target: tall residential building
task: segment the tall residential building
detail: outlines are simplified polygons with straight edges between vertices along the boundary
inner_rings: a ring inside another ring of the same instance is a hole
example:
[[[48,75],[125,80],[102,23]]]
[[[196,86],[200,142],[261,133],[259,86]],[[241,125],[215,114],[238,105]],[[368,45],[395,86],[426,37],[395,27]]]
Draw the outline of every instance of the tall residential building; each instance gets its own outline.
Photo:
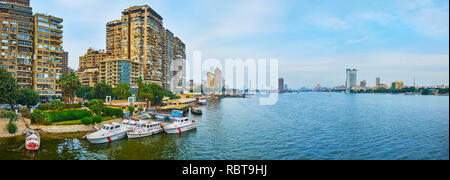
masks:
[[[223,84],[222,71],[218,68],[217,67],[214,71],[214,91],[217,92],[221,92],[223,87]]]
[[[62,59],[63,48],[62,45],[63,41],[62,40],[63,27],[62,25],[63,19],[49,15],[39,14],[34,14],[34,58],[33,66],[34,70],[33,75],[33,86],[36,92],[41,95],[41,99],[44,101],[50,101],[63,95],[60,89],[57,85],[57,80],[61,77],[63,68]]]
[[[351,89],[353,87],[357,86],[357,70],[355,69],[347,69],[346,72],[346,87],[347,89]]]
[[[128,85],[132,88],[137,88],[137,82],[140,76],[142,78],[142,71],[140,71],[143,65],[141,63],[127,59],[107,58],[100,62],[99,67],[99,72],[98,81],[107,83],[113,87],[115,87],[119,84],[124,83]]]
[[[33,85],[33,15],[29,0],[2,0],[0,3],[0,20],[1,42],[0,67],[8,71],[12,76],[16,78],[19,88],[28,87],[32,89]]]
[[[381,80],[380,77],[377,77],[376,80],[376,85],[380,85],[381,84]]]
[[[61,54],[62,60],[62,74],[64,74],[69,75],[71,72],[70,68],[68,66],[69,57],[68,56],[69,53],[65,51]]]
[[[143,72],[144,81],[158,83],[162,85],[164,80],[163,69],[163,63],[166,57],[164,53],[165,28],[163,26],[163,18],[151,8],[146,5],[141,6],[133,6],[123,11],[121,20],[112,21],[107,23],[106,28],[106,46],[107,52],[111,54],[114,58],[124,59],[128,59],[136,63],[143,64],[139,71]]]
[[[171,87],[172,85],[171,79],[173,78],[173,74],[171,69],[172,65],[172,64],[175,60],[174,37],[175,38],[173,33],[167,29],[166,28],[165,35],[164,45],[165,47],[165,53],[166,57],[164,61],[163,62],[163,88],[167,90],[172,90],[173,88]]]
[[[78,69],[75,73],[80,80],[81,86],[88,86],[93,87],[98,83],[99,69],[98,67],[90,67],[92,68],[88,68]]]
[[[284,79],[283,78],[279,78],[278,83],[278,91],[281,92],[284,90]]]
[[[171,65],[171,73],[170,82],[171,80],[170,87],[171,88],[170,90],[171,92],[176,94],[181,93],[183,92],[186,86],[186,61],[182,59],[178,59],[174,61],[173,61]]]

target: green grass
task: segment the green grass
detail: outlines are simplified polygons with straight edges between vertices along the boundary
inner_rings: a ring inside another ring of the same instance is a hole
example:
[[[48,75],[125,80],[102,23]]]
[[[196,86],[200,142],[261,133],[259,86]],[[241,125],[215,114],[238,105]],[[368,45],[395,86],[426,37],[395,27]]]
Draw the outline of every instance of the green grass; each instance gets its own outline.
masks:
[[[58,122],[51,124],[53,125],[57,125],[55,126],[62,125],[82,125],[81,120],[81,119],[79,120],[74,120],[70,121]],[[108,121],[113,119],[115,118],[109,117],[102,117],[102,121]]]

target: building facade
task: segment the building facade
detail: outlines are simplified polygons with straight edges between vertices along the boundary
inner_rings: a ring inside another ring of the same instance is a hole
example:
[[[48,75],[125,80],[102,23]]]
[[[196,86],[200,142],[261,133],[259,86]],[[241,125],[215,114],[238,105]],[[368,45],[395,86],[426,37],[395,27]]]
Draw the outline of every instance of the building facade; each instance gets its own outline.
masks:
[[[62,74],[64,74],[68,75],[72,72],[68,65],[69,58],[68,55],[69,53],[65,51],[62,54],[61,52],[62,62]]]
[[[392,82],[392,84],[391,88],[394,89],[402,89],[404,86],[404,82],[400,81],[394,81],[396,82]]]
[[[151,8],[146,5],[142,6],[133,6],[123,11],[121,20],[112,21],[107,23],[106,46],[107,52],[111,54],[114,58],[127,59],[142,64],[142,69],[138,70],[143,72],[144,80],[148,82],[158,82],[162,85],[164,80],[163,73],[163,63],[166,58],[164,45],[165,41],[165,29],[163,26],[163,18]]]
[[[360,82],[360,87],[362,88],[366,88],[367,86],[367,82],[368,81],[364,80]]]
[[[165,35],[165,53],[166,57],[164,61],[163,62],[163,88],[167,90],[173,91],[172,85],[173,71],[172,67],[176,67],[172,65],[175,60],[175,56],[174,39],[175,38],[173,33],[167,29],[166,28]]]
[[[347,89],[351,89],[353,87],[357,86],[357,70],[355,69],[347,69],[346,72],[346,87]]]
[[[29,0],[2,0],[0,3],[0,20],[1,42],[0,67],[8,71],[12,76],[16,78],[19,88],[33,88],[33,21],[33,15]]]
[[[281,92],[284,90],[284,79],[283,78],[279,78],[278,83],[278,91]]]
[[[214,91],[217,92],[221,92],[223,87],[223,86],[222,82],[223,84],[222,71],[218,68],[217,67],[214,71]]]
[[[92,67],[90,68],[86,68],[78,69],[75,73],[80,80],[81,86],[88,86],[93,87],[98,83],[99,69],[98,67]]]
[[[99,65],[100,61],[101,61],[109,55],[105,52],[106,51],[91,49],[93,48],[89,48],[87,52],[86,52],[84,56],[80,56],[79,61],[79,68],[97,68]]]
[[[51,101],[62,96],[62,93],[56,82],[61,76],[63,72],[62,53],[63,53],[62,40],[63,27],[62,25],[63,19],[49,15],[39,14],[34,14],[34,57],[33,66],[34,70],[33,75],[33,88],[41,97],[45,101]]]
[[[139,78],[143,75],[141,70],[143,65],[141,63],[127,59],[107,58],[101,61],[99,65],[99,69],[98,82],[104,82],[114,87],[122,83],[129,85],[132,88],[137,88],[137,82]]]

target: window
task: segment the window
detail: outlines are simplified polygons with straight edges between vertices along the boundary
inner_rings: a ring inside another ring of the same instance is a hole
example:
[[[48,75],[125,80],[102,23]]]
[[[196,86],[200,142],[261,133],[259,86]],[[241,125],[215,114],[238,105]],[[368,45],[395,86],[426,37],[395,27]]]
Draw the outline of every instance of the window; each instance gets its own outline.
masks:
[[[47,27],[48,29],[49,25],[50,24],[42,22],[38,22],[39,27],[40,26]]]
[[[18,38],[20,39],[31,40],[31,36],[29,35],[18,34]]]
[[[2,43],[8,44],[9,41],[7,40],[2,40]]]

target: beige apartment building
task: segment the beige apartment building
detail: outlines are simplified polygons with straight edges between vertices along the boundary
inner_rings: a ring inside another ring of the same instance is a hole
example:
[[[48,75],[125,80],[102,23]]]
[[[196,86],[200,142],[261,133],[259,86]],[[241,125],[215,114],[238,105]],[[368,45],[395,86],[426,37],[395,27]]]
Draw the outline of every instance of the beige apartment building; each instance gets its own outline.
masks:
[[[89,86],[93,87],[98,82],[99,68],[100,62],[104,60],[108,55],[105,51],[101,50],[97,50],[90,48],[84,56],[80,56],[79,61],[79,68],[76,73],[76,74],[79,78],[82,86]]]
[[[62,75],[63,64],[62,63],[62,55],[63,51],[62,42],[63,34],[62,25],[63,19],[49,15],[39,14],[34,14],[34,58],[33,65],[34,69],[33,76],[33,88],[41,97],[45,101],[50,101],[63,95],[60,89],[57,85],[57,81]]]
[[[127,59],[111,58],[107,58],[100,62],[99,67],[99,71],[98,82],[105,82],[115,88],[118,84],[124,83],[128,85],[132,88],[137,88],[137,82],[139,78],[143,76],[141,69],[143,65],[141,63],[131,60]]]
[[[111,54],[113,58],[128,59],[136,63],[142,64],[141,70],[145,82],[154,82],[162,85],[164,80],[163,68],[163,63],[166,59],[164,44],[165,40],[165,29],[163,26],[163,18],[151,8],[146,5],[142,6],[133,6],[123,11],[121,20],[112,21],[107,23],[106,28],[106,46],[107,52]]]
[[[2,0],[0,3],[0,26],[1,40],[0,67],[8,71],[12,76],[16,78],[19,88],[23,88],[28,87],[32,89],[33,85],[33,15],[29,0]]]

